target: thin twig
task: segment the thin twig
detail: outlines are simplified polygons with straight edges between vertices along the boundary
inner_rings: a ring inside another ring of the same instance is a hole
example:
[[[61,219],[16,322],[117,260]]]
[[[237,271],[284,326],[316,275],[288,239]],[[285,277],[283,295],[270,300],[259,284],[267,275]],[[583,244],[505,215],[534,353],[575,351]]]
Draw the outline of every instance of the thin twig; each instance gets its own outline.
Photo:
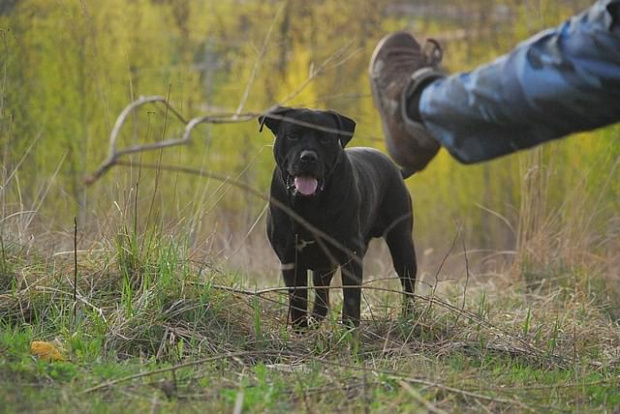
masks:
[[[313,361],[319,362],[326,365],[336,366],[353,370],[364,370],[379,374],[385,375],[394,379],[404,381],[413,384],[422,385],[438,389],[459,395],[513,406],[518,406],[530,412],[535,412],[537,411],[517,400],[495,397],[481,394],[457,388],[433,381],[425,379],[408,377],[398,372],[360,366],[343,364],[341,361],[335,362],[312,356],[306,357]]]
[[[78,270],[77,247],[77,236],[78,230],[77,217],[74,217],[74,269],[73,292],[73,318],[75,323],[77,316],[77,292]]]
[[[85,394],[109,388],[109,387],[137,379],[177,370],[183,368],[189,367],[219,360],[230,358],[236,358],[244,356],[265,355],[281,356],[283,352],[268,351],[255,351],[251,352],[247,351],[240,351],[204,358],[198,360],[180,364],[170,367],[163,368],[156,370],[145,372],[124,377],[109,381],[104,382],[96,386],[84,390],[79,394]]]
[[[5,180],[2,186],[0,186],[0,192],[4,192],[8,185],[19,170],[21,166],[28,157],[28,156],[43,135],[42,131],[39,131],[35,137],[31,142],[28,148],[25,152],[22,157],[17,163],[13,169]]]
[[[359,285],[354,287],[362,287],[367,290],[408,295],[418,300],[428,301],[429,305],[436,304],[458,315],[462,315],[475,322],[481,326],[499,333],[505,337],[513,339],[524,346],[523,351],[538,356],[549,354],[539,349],[524,339],[508,332],[486,320],[479,317],[473,312],[455,306],[435,296],[426,296],[399,291],[389,288],[373,286]],[[281,287],[267,288],[253,291],[251,290],[218,285],[209,285],[214,289],[230,292],[247,296],[260,296],[270,293],[278,293],[283,294],[288,293],[288,287]],[[550,356],[563,362],[571,362],[565,357],[555,354],[550,355]],[[307,286],[305,287],[296,287],[300,290],[309,290],[314,288]],[[323,289],[340,289],[343,287],[330,286]],[[416,323],[418,325],[419,319]]]
[[[169,372],[173,372],[179,369],[203,364],[229,358],[237,358],[245,356],[267,355],[273,356],[299,358],[314,361],[325,365],[343,367],[353,370],[370,372],[385,375],[399,381],[403,381],[407,383],[426,386],[463,396],[513,406],[518,406],[528,411],[536,411],[519,400],[491,396],[461,389],[426,379],[408,377],[400,373],[389,370],[383,370],[352,365],[343,365],[341,361],[330,361],[322,358],[299,354],[294,352],[278,351],[242,351],[240,352],[231,352],[224,354],[214,356],[155,370],[132,375],[105,382],[93,387],[84,390],[79,394],[85,394],[106,389],[119,384],[146,377]]]
[[[327,256],[337,263],[334,257],[325,244],[325,242],[351,257],[351,259],[361,264],[363,260],[356,255],[332,236],[319,229],[311,224],[305,219],[285,204],[274,198],[269,197],[258,190],[236,179],[216,173],[186,167],[145,163],[138,163],[122,161],[115,161],[115,165],[161,170],[180,172],[211,178],[241,188],[249,193],[269,202],[274,206],[283,211],[293,220],[306,229],[311,232],[318,244],[323,250]]]
[[[60,293],[71,297],[71,293],[63,290],[46,286],[34,286],[34,288],[37,292],[48,293]],[[107,324],[107,320],[102,309],[97,307],[89,302],[83,297],[81,295],[77,295],[77,300],[88,306],[97,312],[103,321]]]
[[[461,306],[461,313],[458,313],[455,321],[454,326],[457,326],[459,320],[461,315],[464,310],[466,301],[466,295],[467,289],[469,282],[470,276],[468,256],[464,238],[464,234],[462,234],[461,239],[462,246],[464,254],[465,262],[466,279],[465,282],[463,292],[463,298]]]
[[[447,414],[446,412],[440,409],[435,406],[429,401],[423,397],[415,390],[411,386],[407,381],[402,380],[398,380],[400,386],[404,389],[417,401],[426,407],[429,412],[441,414]]]

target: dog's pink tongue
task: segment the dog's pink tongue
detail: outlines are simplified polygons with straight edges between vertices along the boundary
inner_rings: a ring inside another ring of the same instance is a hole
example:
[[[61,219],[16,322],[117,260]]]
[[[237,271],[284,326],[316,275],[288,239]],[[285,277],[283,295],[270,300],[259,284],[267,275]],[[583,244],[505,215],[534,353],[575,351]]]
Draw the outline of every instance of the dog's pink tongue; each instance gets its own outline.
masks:
[[[312,177],[297,176],[294,180],[294,183],[297,190],[300,193],[307,196],[314,194],[318,186],[318,180]]]

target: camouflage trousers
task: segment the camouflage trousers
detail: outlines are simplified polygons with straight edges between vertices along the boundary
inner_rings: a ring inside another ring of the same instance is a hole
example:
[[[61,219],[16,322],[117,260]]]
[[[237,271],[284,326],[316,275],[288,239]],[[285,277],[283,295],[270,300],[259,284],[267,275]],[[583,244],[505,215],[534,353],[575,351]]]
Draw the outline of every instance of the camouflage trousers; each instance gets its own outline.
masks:
[[[544,31],[523,42],[507,54],[488,64],[468,73],[460,73],[435,81],[423,91],[420,103],[421,116],[426,127],[455,158],[465,163],[473,163],[490,159],[577,132],[597,128],[620,121],[620,0],[599,0],[586,11],[573,17],[556,28]]]

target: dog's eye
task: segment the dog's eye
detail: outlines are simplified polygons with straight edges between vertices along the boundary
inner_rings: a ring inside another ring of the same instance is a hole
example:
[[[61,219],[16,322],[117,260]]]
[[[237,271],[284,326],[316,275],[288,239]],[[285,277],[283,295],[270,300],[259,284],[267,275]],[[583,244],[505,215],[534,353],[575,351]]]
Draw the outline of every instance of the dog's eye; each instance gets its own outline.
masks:
[[[319,138],[319,142],[326,145],[331,143],[332,141],[331,137],[323,136]]]
[[[288,140],[293,141],[298,141],[299,139],[298,135],[290,134],[286,136]]]

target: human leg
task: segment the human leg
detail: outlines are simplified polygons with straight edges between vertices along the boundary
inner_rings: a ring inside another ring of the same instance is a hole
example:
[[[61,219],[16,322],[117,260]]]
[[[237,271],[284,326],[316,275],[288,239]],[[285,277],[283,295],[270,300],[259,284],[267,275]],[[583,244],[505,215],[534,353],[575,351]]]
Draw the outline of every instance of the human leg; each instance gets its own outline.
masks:
[[[508,54],[469,73],[458,74],[432,82],[420,95],[419,110],[423,124],[431,133],[453,156],[465,163],[480,162],[577,132],[597,128],[620,121],[620,32],[618,11],[620,0],[601,0],[581,14],[572,18],[556,28],[545,31],[520,44]]]
[[[370,68],[373,97],[381,115],[388,149],[392,158],[409,173],[423,169],[437,153],[439,143],[461,162],[472,163],[484,161],[576,132],[620,122],[620,0],[600,0],[589,9],[554,29],[543,32],[522,43],[506,55],[471,72],[444,77],[437,69],[437,63],[424,56],[419,45],[411,35],[403,32],[394,33],[381,40],[374,53]]]

